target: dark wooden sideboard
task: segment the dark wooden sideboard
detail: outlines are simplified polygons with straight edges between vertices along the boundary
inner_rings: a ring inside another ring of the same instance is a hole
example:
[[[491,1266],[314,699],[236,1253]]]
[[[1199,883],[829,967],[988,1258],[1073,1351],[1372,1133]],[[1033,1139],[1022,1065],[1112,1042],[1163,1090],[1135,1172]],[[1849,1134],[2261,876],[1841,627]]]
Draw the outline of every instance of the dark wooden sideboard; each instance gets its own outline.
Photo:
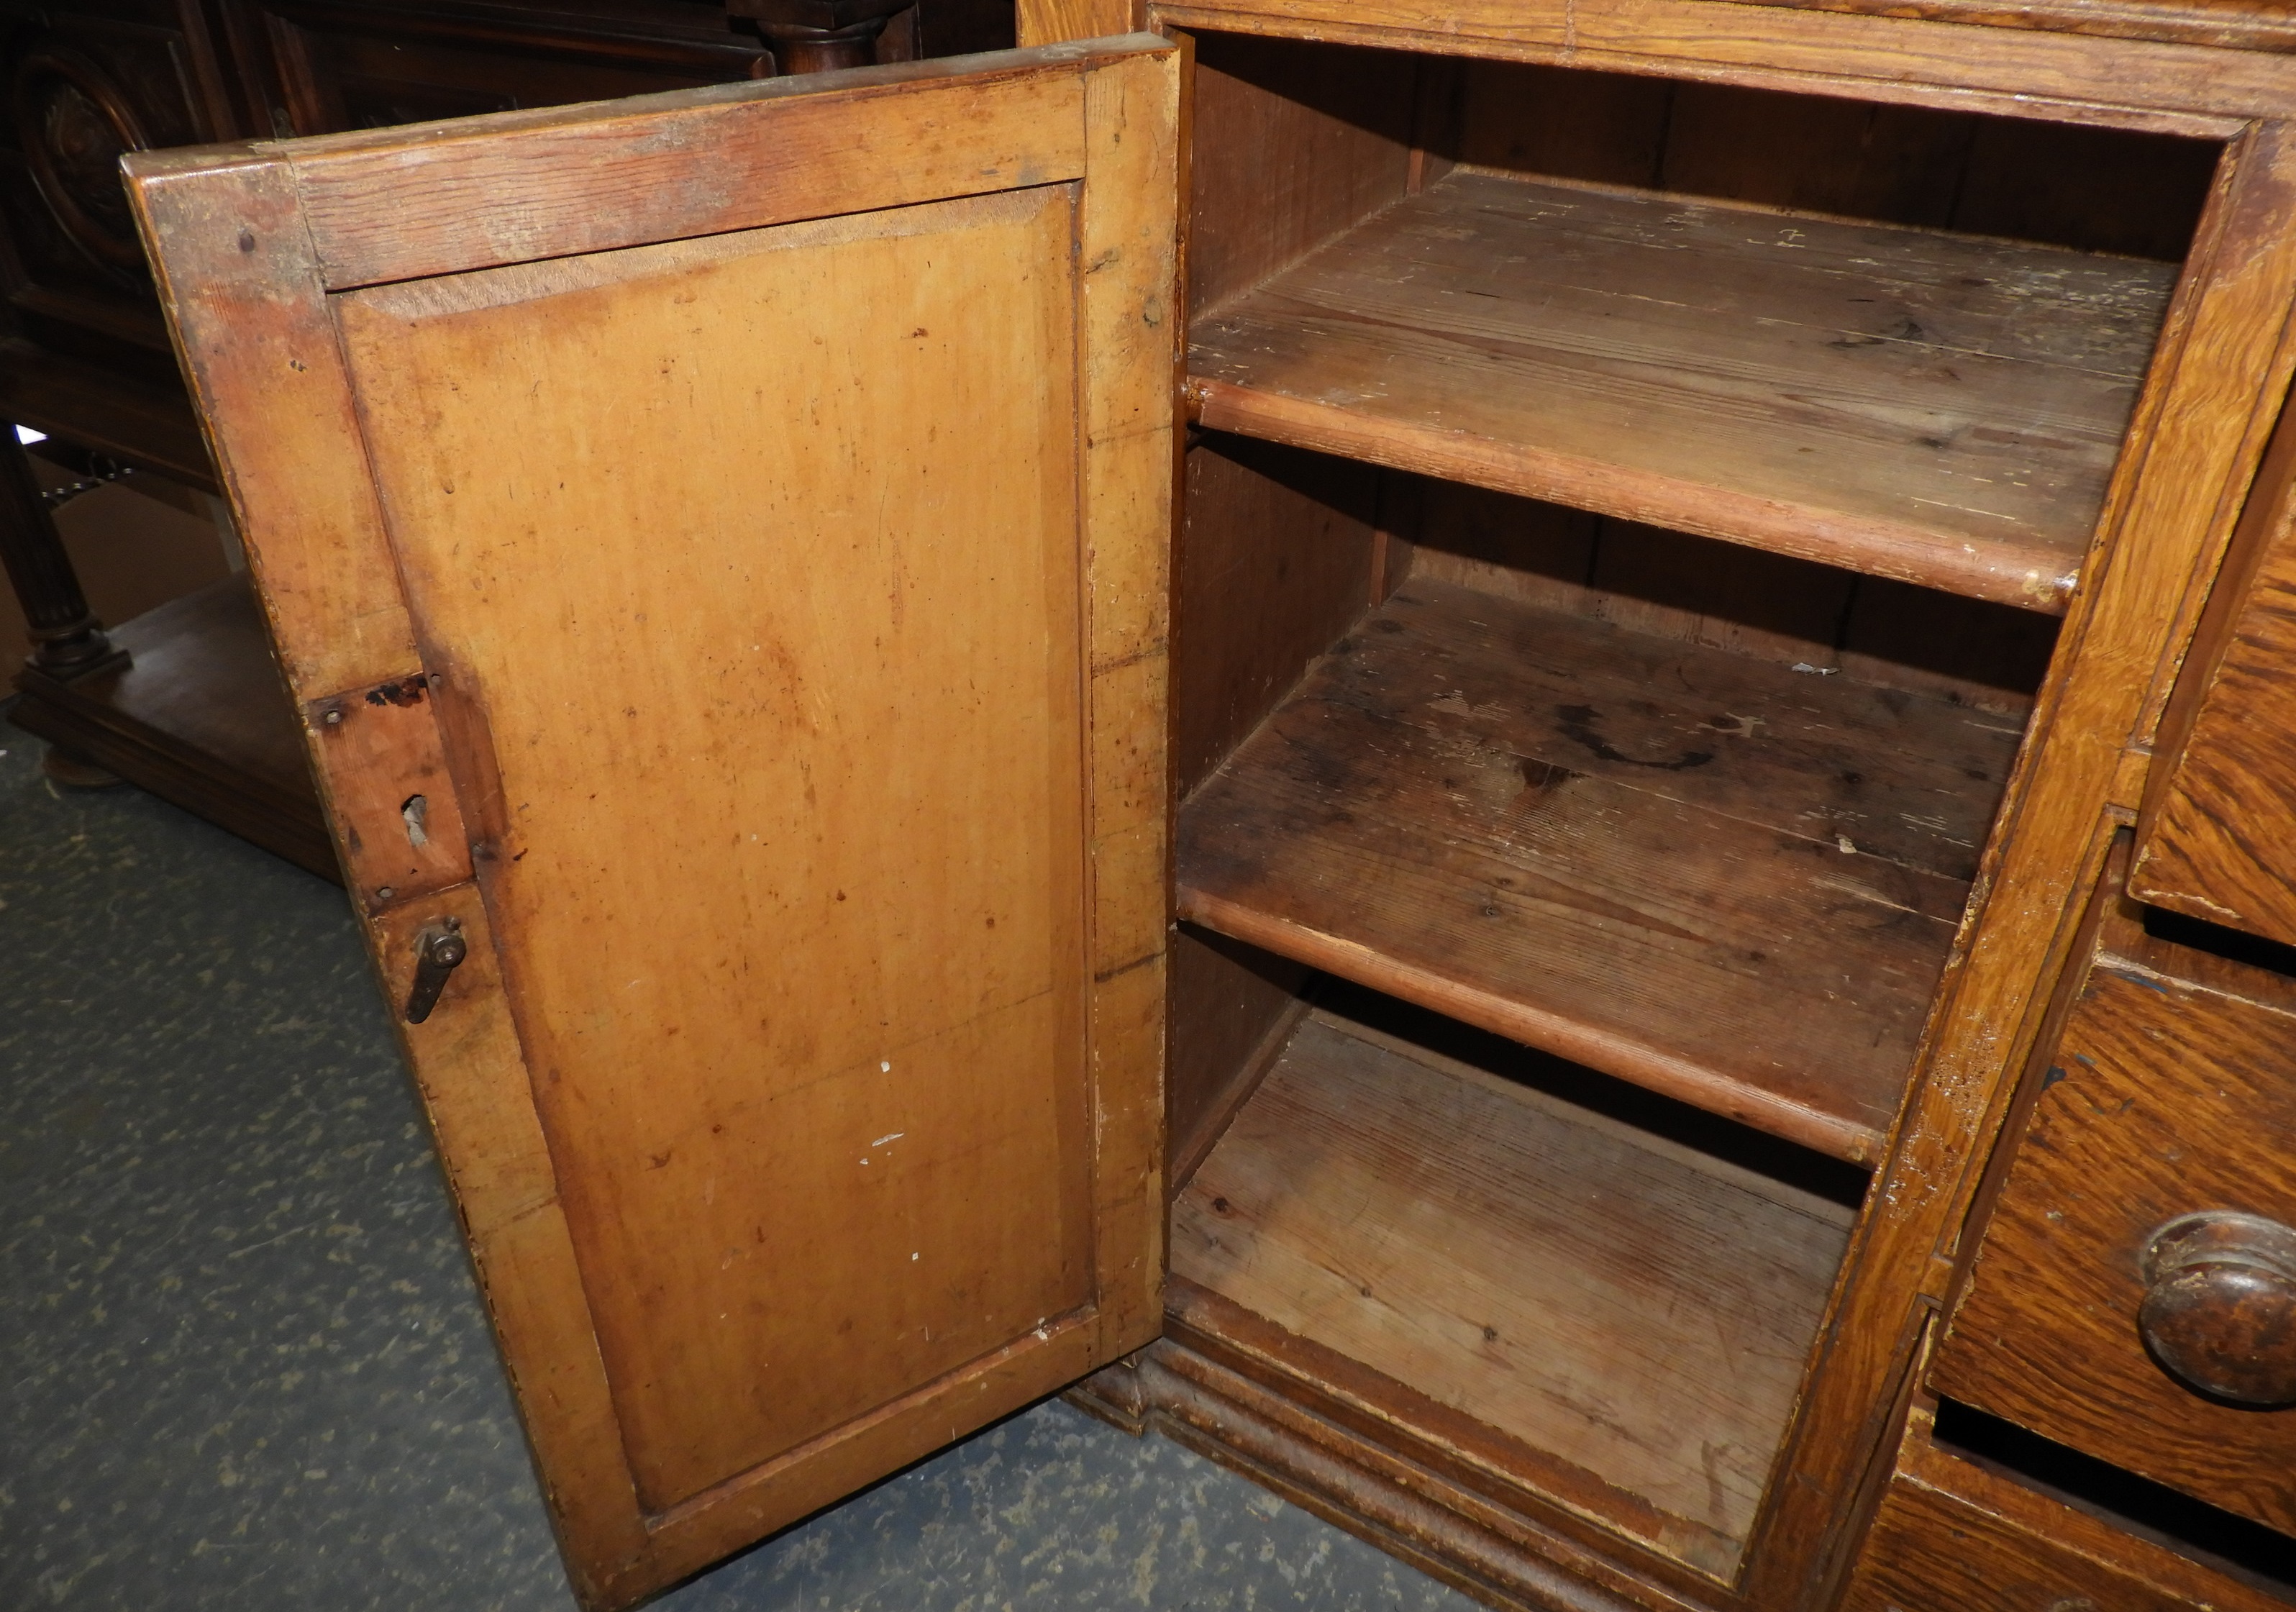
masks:
[[[0,421],[32,428],[78,451],[214,493],[219,489],[174,358],[118,173],[122,152],[248,138],[302,135],[608,98],[798,71],[993,49],[1013,43],[1012,8],[999,0],[96,0],[67,7],[0,4],[0,72],[8,115],[0,121]],[[49,741],[51,770],[76,777],[114,775],[146,788],[331,879],[338,868],[253,596],[237,576],[123,624],[94,619],[15,443],[0,444],[0,555],[35,634],[32,656],[17,675],[14,723]]]

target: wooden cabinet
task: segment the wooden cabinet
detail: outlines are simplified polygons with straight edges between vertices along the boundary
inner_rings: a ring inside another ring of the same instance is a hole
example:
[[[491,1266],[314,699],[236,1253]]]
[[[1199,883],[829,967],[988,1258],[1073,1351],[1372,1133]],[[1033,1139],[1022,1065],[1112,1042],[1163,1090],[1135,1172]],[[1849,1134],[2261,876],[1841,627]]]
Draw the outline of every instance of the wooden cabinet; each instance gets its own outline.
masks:
[[[2280,485],[2259,463],[2296,356],[2296,61],[2268,16],[2043,6],[1905,16],[1683,0],[1407,12],[1314,0],[1023,11],[1017,55],[131,162],[131,183],[388,991],[437,1128],[581,1593],[620,1604],[1095,1367],[1079,1401],[1128,1426],[1158,1425],[1497,1605],[1783,1611],[1890,1604],[1951,1507],[1903,1429],[1958,1369],[1928,1343],[1984,1228],[2030,1201],[2017,1076],[2062,1019],[2212,579]],[[2038,1510],[1984,1546],[2090,1597]],[[2224,1125],[2196,1101],[2164,1122],[2194,1148]]]

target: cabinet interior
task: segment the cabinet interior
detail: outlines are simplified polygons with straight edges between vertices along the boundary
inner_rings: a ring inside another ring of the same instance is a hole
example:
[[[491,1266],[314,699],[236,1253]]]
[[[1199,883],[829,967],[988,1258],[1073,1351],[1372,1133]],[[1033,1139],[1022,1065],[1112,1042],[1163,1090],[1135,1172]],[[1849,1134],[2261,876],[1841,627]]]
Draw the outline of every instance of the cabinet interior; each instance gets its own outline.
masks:
[[[1619,1535],[1726,1583],[1741,1567],[1866,1185],[1916,1065],[1926,1019],[2219,154],[2196,140],[1656,80],[1207,33],[1196,40],[1188,379],[1201,418],[1188,449],[1173,630],[1177,938],[1171,972],[1172,1330],[1502,1502]]]

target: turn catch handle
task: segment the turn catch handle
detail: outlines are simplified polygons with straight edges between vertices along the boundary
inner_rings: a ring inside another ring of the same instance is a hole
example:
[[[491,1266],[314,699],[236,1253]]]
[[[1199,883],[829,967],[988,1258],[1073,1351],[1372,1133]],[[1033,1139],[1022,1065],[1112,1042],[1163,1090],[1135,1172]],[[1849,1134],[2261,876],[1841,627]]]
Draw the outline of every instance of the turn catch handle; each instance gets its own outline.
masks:
[[[460,932],[459,921],[451,917],[424,928],[416,937],[417,962],[405,1012],[406,1023],[424,1023],[435,1006],[452,970],[467,957],[468,941]]]
[[[2144,1250],[2144,1272],[2148,1287],[2138,1317],[2140,1333],[2157,1362],[2185,1385],[2207,1395],[2244,1404],[2273,1407],[2296,1403],[2296,1229],[2260,1216],[2226,1210],[2181,1215],[2156,1230]]]

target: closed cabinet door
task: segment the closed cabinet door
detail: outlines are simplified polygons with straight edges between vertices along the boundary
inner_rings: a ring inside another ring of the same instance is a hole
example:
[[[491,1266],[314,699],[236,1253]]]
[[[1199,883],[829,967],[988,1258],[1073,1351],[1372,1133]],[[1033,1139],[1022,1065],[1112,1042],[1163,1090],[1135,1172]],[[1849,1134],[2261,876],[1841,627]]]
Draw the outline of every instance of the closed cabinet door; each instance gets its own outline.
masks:
[[[295,143],[144,155],[130,164],[132,194],[308,738],[352,895],[431,1119],[578,1593],[595,1608],[629,1602],[1145,1343],[1157,1330],[1162,1262],[1160,1078],[1166,875],[1165,612],[1172,462],[1177,55],[1164,41],[1138,37],[973,59],[963,75],[922,64]]]

